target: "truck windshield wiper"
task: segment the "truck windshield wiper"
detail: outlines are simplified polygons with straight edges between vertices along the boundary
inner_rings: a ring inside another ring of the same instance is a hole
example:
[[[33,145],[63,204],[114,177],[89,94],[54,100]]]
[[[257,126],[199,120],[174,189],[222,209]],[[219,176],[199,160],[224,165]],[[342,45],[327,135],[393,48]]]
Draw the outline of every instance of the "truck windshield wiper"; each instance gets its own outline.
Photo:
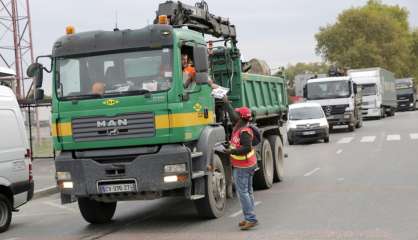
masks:
[[[122,96],[139,95],[146,94],[152,92],[146,89],[138,89],[140,90],[136,90],[120,92],[105,93],[104,96]]]
[[[64,97],[65,100],[73,100],[90,99],[94,99],[101,98],[104,96],[100,94],[84,94],[80,95],[68,96]]]

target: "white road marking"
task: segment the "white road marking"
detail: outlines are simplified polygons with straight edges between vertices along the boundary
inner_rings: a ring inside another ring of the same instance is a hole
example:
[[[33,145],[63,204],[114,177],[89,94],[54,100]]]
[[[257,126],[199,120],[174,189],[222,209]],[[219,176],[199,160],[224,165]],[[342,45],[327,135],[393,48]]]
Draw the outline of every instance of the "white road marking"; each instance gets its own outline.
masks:
[[[350,143],[353,139],[353,137],[345,137],[341,139],[336,143],[341,144],[345,144]]]
[[[242,210],[240,210],[234,213],[229,216],[230,218],[234,218],[242,214],[243,213]],[[262,201],[257,201],[253,204],[256,206],[262,203],[260,202]]]
[[[418,133],[411,133],[410,136],[411,139],[414,140],[418,140]]]
[[[48,201],[45,201],[41,203],[57,208],[61,209],[66,210],[73,213],[77,213],[79,212],[74,209],[67,207],[63,205]]]
[[[320,170],[320,168],[315,168],[315,169],[305,174],[304,177],[310,176],[316,172]]]
[[[360,142],[364,142],[369,143],[374,142],[376,138],[376,136],[364,136],[360,141]]]
[[[338,149],[340,150],[337,150],[336,154],[340,154],[344,151],[342,149]]]
[[[6,240],[17,240],[21,238],[9,238],[7,239],[3,239]]]
[[[337,181],[341,182],[345,180],[344,178],[338,178]]]
[[[399,141],[400,139],[400,135],[388,135],[386,139],[388,140],[386,141]]]

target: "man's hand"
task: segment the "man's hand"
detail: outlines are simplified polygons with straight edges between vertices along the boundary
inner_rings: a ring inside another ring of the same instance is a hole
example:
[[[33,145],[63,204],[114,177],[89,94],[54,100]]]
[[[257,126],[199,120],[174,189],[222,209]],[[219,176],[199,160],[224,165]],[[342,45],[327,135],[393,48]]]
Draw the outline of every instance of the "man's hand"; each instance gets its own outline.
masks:
[[[231,150],[229,149],[225,149],[223,153],[227,155],[231,155]]]

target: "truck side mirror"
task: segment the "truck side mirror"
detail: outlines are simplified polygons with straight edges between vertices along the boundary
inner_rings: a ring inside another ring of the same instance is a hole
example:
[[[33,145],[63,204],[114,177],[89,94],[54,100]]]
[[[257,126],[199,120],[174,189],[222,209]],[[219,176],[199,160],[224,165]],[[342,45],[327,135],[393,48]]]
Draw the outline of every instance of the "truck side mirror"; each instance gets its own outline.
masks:
[[[39,63],[33,63],[28,67],[26,72],[28,77],[33,78],[35,88],[41,88],[43,83],[43,65]]]
[[[303,88],[303,98],[305,98],[306,100],[307,96],[307,87],[306,84]]]
[[[38,101],[44,99],[44,90],[39,88],[36,88],[35,93],[35,101]]]
[[[193,57],[194,62],[194,66],[197,72],[208,72],[208,59],[207,50],[205,46],[195,46],[193,52],[194,56]]]

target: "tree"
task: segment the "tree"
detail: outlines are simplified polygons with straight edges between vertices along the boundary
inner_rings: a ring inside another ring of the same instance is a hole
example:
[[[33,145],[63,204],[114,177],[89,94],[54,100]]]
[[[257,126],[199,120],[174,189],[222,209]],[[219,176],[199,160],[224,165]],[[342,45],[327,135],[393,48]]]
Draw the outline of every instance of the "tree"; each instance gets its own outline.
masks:
[[[411,35],[411,58],[412,58],[411,65],[411,75],[414,76],[416,84],[417,82],[418,84],[418,28],[414,30]]]
[[[346,10],[339,15],[336,23],[325,27],[321,27],[319,33],[316,34],[317,46],[316,50],[325,60],[338,65],[351,68],[383,67],[393,72],[399,77],[406,77],[411,74],[411,34],[409,28],[407,9],[397,6],[391,6],[383,4],[377,0],[369,0],[365,6]]]
[[[328,72],[329,66],[328,64],[321,62],[315,62],[313,63],[298,63],[294,65],[290,64],[288,64],[284,71],[286,78],[292,81],[295,77],[296,75],[306,73],[321,74],[325,74]]]

